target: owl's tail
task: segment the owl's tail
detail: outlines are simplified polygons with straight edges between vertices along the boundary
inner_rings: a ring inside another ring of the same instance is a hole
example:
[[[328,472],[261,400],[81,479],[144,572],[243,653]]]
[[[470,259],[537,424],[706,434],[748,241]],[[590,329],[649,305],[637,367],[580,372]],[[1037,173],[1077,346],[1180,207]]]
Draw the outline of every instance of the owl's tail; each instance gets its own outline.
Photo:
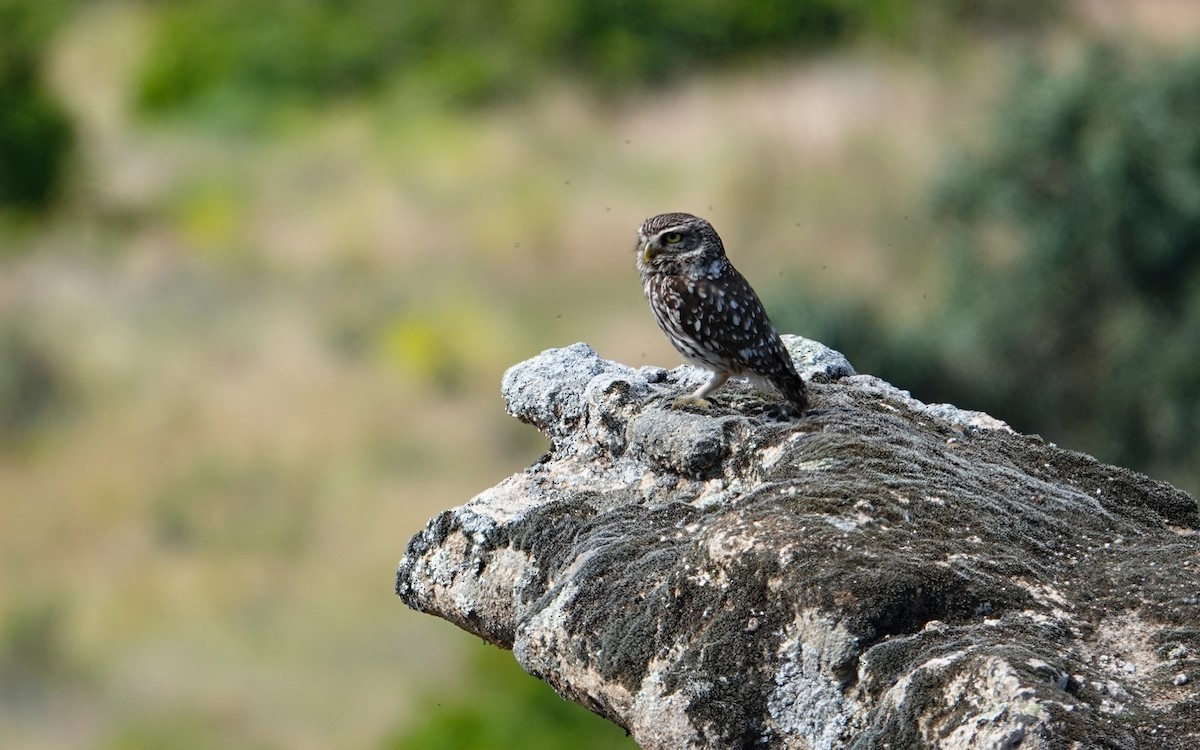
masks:
[[[807,407],[808,403],[804,381],[798,374],[788,373],[771,379],[771,384],[782,394],[798,413],[802,413]]]

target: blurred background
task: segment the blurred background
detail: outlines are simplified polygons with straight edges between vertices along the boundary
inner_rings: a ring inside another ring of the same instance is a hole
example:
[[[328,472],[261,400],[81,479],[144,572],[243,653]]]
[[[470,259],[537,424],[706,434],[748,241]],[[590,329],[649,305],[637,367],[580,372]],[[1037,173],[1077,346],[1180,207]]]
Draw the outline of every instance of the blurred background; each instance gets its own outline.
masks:
[[[559,699],[499,651],[406,608],[392,594],[394,569],[408,539],[430,517],[528,465],[546,446],[539,434],[505,416],[497,387],[504,368],[548,348],[585,340],[611,360],[671,367],[679,362],[645,309],[631,254],[634,230],[647,215],[679,209],[711,218],[781,329],[820,340],[922,399],[986,410],[1017,428],[1198,491],[1200,467],[1200,5],[1189,0],[760,0],[756,2],[408,0],[0,0],[0,746],[15,748],[633,748],[620,730]]]

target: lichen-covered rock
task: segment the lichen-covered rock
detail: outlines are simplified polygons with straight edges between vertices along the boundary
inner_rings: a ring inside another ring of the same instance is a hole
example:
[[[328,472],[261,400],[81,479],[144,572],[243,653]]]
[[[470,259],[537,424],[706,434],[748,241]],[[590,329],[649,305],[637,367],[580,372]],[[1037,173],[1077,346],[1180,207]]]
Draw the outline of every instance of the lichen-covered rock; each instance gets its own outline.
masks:
[[[507,371],[502,385],[509,412],[548,435],[552,450],[537,464],[436,518],[411,540],[398,572],[397,592],[406,602],[512,650],[522,666],[562,694],[625,727],[646,750],[704,748],[1193,748],[1200,745],[1200,524],[1194,499],[1162,482],[1017,434],[986,414],[923,404],[878,378],[856,375],[844,357],[814,342],[785,337],[810,388],[811,409],[798,419],[785,416],[774,397],[731,382],[707,411],[673,410],[667,404],[695,383],[692,369],[631,368],[603,360],[584,344],[548,351]]]

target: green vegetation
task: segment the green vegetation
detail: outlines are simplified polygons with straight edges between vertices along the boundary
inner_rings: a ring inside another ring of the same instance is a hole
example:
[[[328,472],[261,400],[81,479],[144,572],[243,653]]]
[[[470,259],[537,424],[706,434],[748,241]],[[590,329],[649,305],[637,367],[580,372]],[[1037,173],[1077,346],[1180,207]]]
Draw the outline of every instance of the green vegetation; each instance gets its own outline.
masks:
[[[54,690],[86,678],[86,671],[75,658],[64,636],[65,604],[61,598],[43,593],[34,601],[16,602],[0,622],[0,698],[19,706],[35,706]]]
[[[962,225],[954,244],[956,259],[945,334],[953,375],[983,407],[1008,417],[1016,426],[1197,489],[1200,481],[1200,379],[1195,353],[1200,352],[1200,128],[1200,54],[1142,59],[1103,45],[1067,71],[1028,70],[997,120],[986,152],[976,159],[961,161],[940,187],[939,204],[945,214]]]
[[[1200,105],[1200,55],[1164,56],[1138,55],[1101,44],[1067,70],[1028,66],[1000,108],[982,152],[956,159],[935,189],[935,212],[948,226],[946,248],[950,262],[940,312],[914,326],[888,324],[863,303],[787,305],[780,315],[787,324],[818,321],[816,338],[839,343],[859,367],[906,386],[922,399],[952,402],[1001,416],[1020,431],[1035,433],[1117,464],[1134,467],[1196,492],[1200,487],[1200,370],[1195,365],[1200,346]]]
[[[146,111],[163,112],[209,102],[219,108],[295,100],[314,101],[373,91],[397,81],[404,96],[469,105],[529,91],[555,77],[568,77],[609,95],[737,61],[811,51],[864,35],[894,39],[928,33],[931,20],[938,26],[1037,24],[1056,14],[1060,2],[1009,2],[1003,11],[994,3],[906,2],[902,0],[782,0],[679,2],[668,0],[463,0],[453,3],[422,0],[400,3],[377,0],[204,0],[162,5],[162,24],[142,77],[140,99]]]
[[[1111,47],[1099,47],[1068,71],[1027,70],[997,121],[988,150],[976,160],[960,162],[939,189],[941,210],[962,224],[954,245],[955,267],[948,310],[947,353],[956,391],[1025,428],[1114,462],[1144,470],[1195,490],[1200,486],[1200,373],[1194,362],[1200,347],[1200,143],[1200,55],[1138,60]]]
[[[50,33],[65,15],[67,0],[49,0],[43,3],[31,3],[26,0],[0,0],[0,86],[0,208],[33,213],[47,208],[60,187],[73,138],[72,128],[63,109],[47,91],[43,79],[42,53]]]
[[[637,746],[620,728],[577,705],[563,700],[546,684],[529,676],[518,667],[509,652],[482,645],[475,655],[472,671],[476,679],[468,688],[438,699],[428,699],[424,717],[384,744],[380,750],[496,750],[500,748],[521,748],[531,750],[559,750],[566,747],[575,750],[636,750]]]

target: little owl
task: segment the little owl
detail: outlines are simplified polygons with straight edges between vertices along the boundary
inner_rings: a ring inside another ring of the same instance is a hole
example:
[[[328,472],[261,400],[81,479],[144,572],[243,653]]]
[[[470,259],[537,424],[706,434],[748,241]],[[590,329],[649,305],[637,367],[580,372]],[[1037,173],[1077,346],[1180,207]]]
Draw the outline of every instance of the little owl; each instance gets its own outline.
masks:
[[[769,385],[780,392],[799,413],[807,406],[805,385],[755,292],[726,256],[721,239],[708,221],[686,213],[669,213],[648,218],[638,231],[637,265],[643,284],[644,292],[658,324],[672,344],[689,363],[711,372],[711,378],[692,395],[677,401],[707,407],[706,399],[731,377],[744,376],[759,386]]]

